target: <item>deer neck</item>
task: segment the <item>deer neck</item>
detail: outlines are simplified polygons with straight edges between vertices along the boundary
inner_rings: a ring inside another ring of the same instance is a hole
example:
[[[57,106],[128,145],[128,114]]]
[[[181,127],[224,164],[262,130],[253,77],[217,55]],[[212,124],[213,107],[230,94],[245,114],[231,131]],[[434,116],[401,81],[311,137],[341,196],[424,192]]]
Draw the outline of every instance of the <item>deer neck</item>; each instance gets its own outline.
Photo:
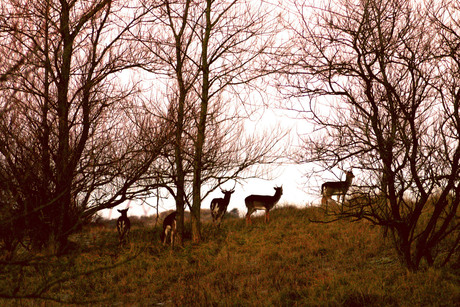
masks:
[[[276,191],[273,197],[274,200],[273,205],[277,203],[281,197],[282,194],[281,191]]]

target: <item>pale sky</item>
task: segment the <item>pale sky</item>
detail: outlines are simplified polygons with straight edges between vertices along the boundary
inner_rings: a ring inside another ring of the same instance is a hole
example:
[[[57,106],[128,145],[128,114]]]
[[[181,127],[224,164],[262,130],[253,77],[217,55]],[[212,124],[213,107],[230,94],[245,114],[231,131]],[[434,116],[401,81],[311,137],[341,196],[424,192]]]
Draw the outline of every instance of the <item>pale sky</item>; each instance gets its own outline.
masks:
[[[244,203],[244,198],[252,194],[267,195],[274,195],[274,186],[283,186],[283,194],[278,205],[292,205],[303,207],[306,205],[318,205],[320,201],[319,189],[320,181],[313,180],[309,180],[305,175],[309,170],[307,165],[299,165],[289,164],[280,166],[270,175],[276,179],[270,180],[250,179],[245,183],[236,184],[235,192],[232,196],[228,208],[228,212],[237,207],[241,216],[245,215],[247,210]],[[298,132],[300,131],[304,133],[308,124],[305,119],[298,119],[298,112],[291,112],[288,117],[288,111],[280,109],[269,110],[263,111],[263,116],[260,122],[256,124],[250,123],[259,129],[262,129],[280,124],[287,131],[292,130],[290,138],[294,140],[298,140]],[[147,205],[143,204],[139,201],[132,201],[114,208],[105,210],[99,212],[104,218],[117,218],[120,214],[115,210],[130,207],[127,215],[152,215],[156,214],[156,209]],[[212,199],[223,197],[223,195],[219,189],[217,189],[202,201],[201,209],[208,209]],[[159,212],[176,208],[174,200],[171,198],[161,200],[159,206]],[[228,182],[221,188],[230,190],[233,186],[233,182]],[[152,206],[156,206],[157,202],[157,198],[153,198],[147,202]]]
[[[301,207],[308,205],[318,205],[320,202],[319,187],[319,183],[314,180],[309,180],[305,175],[309,170],[309,166],[305,165],[298,165],[290,163],[276,167],[270,175],[274,180],[249,179],[245,182],[241,182],[235,186],[235,193],[233,193],[227,211],[237,208],[241,216],[245,215],[247,210],[244,203],[244,199],[251,194],[268,195],[273,195],[275,186],[283,186],[283,194],[278,205],[293,205]],[[262,127],[266,125],[277,125],[278,121],[286,130],[292,128],[291,138],[297,138],[297,132],[302,129],[297,126],[309,125],[304,119],[295,119],[286,115],[282,115],[282,110],[274,110],[263,113],[262,124],[257,126]],[[157,206],[157,198],[153,198],[147,201],[150,205],[142,205],[142,201],[132,201],[118,206],[112,209],[103,210],[99,213],[105,218],[117,218],[119,214],[116,209],[123,209],[129,206],[128,216],[133,216],[152,215],[156,214],[156,209],[151,206]],[[220,198],[224,196],[218,188],[203,200],[201,209],[209,209],[210,203],[213,198]],[[159,200],[159,212],[176,208],[173,198]],[[235,183],[231,181],[224,184],[221,188],[226,189],[232,189]],[[164,192],[165,197],[168,193]]]
[[[312,204],[316,205],[320,203],[320,196],[317,187],[309,187],[307,180],[303,175],[306,169],[300,165],[288,165],[281,166],[275,171],[282,174],[273,180],[249,179],[245,185],[236,184],[235,193],[233,193],[227,211],[237,208],[242,217],[247,211],[244,203],[244,199],[251,194],[269,195],[273,195],[275,191],[273,187],[282,185],[283,189],[283,194],[277,206],[288,205],[293,205],[301,207]],[[142,205],[141,202],[133,201],[119,206],[112,209],[103,210],[99,213],[105,218],[118,218],[119,214],[116,209],[123,209],[129,206],[128,216],[156,215],[156,209],[147,205]],[[218,188],[202,201],[202,209],[209,209],[210,203],[213,198],[220,198],[224,196]],[[160,201],[160,212],[171,209],[175,209],[175,201],[171,198]],[[231,189],[234,185],[229,182],[222,186],[223,189]],[[148,201],[150,205],[156,206],[156,197]]]

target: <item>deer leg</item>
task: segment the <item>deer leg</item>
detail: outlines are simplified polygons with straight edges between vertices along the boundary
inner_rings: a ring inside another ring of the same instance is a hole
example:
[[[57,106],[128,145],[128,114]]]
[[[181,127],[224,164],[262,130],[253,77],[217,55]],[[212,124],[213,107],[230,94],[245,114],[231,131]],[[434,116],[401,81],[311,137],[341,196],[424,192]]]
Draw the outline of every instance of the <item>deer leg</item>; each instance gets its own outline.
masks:
[[[328,205],[331,200],[333,203],[337,203],[333,200],[332,195],[327,194],[323,196],[322,200],[322,204],[325,205],[325,211],[327,215],[328,209]]]
[[[125,240],[125,232],[124,234],[123,229],[120,233],[119,238],[119,244],[122,245],[124,244]]]
[[[167,226],[164,231],[164,234],[163,245],[167,244],[166,243],[166,242],[169,232],[169,226]]]
[[[324,207],[326,214],[328,210],[327,211],[328,205],[328,198],[330,198],[325,195],[323,195],[321,202],[323,207]]]
[[[248,225],[252,224],[252,222],[250,218],[251,213],[248,211],[248,213],[246,215],[246,225]]]

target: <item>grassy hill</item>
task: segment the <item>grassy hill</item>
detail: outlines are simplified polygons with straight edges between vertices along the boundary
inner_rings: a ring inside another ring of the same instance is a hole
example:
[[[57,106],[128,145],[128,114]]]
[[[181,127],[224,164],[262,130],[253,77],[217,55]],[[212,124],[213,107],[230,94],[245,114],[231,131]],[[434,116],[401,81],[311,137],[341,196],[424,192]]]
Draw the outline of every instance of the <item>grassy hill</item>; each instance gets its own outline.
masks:
[[[77,244],[76,254],[58,258],[46,257],[29,266],[18,266],[16,270],[3,270],[0,279],[1,293],[32,294],[49,298],[49,300],[26,299],[0,300],[1,305],[35,305],[41,302],[51,306],[60,302],[89,303],[95,305],[176,306],[192,305],[215,306],[445,306],[457,306],[460,301],[459,271],[457,265],[442,269],[426,269],[416,273],[409,272],[400,265],[389,241],[383,239],[379,229],[364,222],[353,223],[345,221],[325,224],[311,223],[310,219],[323,218],[316,208],[297,209],[292,207],[283,207],[272,211],[269,225],[263,223],[263,217],[254,218],[252,226],[246,227],[244,219],[235,218],[225,219],[219,230],[209,222],[203,222],[203,242],[199,245],[193,245],[187,241],[183,247],[163,247],[159,241],[159,227],[134,220],[130,244],[122,248],[117,246],[117,235],[113,224],[104,224],[87,228],[73,239]]]

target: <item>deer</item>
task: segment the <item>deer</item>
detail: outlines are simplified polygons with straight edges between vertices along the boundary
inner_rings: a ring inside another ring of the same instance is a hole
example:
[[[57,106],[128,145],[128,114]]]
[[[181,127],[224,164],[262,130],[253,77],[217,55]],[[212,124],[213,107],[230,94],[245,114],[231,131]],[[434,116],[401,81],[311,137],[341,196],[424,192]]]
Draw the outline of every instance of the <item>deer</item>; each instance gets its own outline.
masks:
[[[227,210],[231,196],[231,194],[235,192],[234,188],[231,190],[225,190],[221,189],[221,191],[224,195],[224,198],[215,198],[211,201],[210,208],[213,221],[213,223],[217,223],[219,227],[221,222]]]
[[[246,216],[246,224],[252,224],[250,217],[253,212],[257,210],[265,210],[265,223],[269,223],[269,212],[277,203],[280,199],[283,192],[282,187],[274,187],[276,193],[272,196],[264,195],[251,195],[245,198],[245,204],[248,210]]]
[[[129,241],[129,236],[130,228],[131,224],[129,219],[127,216],[127,212],[129,208],[127,208],[122,210],[118,209],[118,210],[121,214],[117,221],[117,228],[119,236],[119,240],[120,244],[121,245]]]
[[[342,196],[342,206],[345,200],[345,197],[352,183],[353,178],[355,177],[352,172],[353,171],[346,171],[346,180],[344,181],[328,182],[323,183],[321,187],[321,194],[323,195],[322,200],[322,205],[326,204],[327,205],[328,200],[326,199],[331,199],[332,201],[332,195],[338,195],[337,203],[338,202],[340,202],[340,196]]]
[[[163,221],[163,230],[162,234],[161,239],[163,243],[163,247],[164,245],[165,247],[168,236],[169,235],[170,235],[171,245],[172,249],[174,246],[174,239],[176,232],[176,219],[177,211],[173,211],[173,212],[166,216],[166,217]]]

